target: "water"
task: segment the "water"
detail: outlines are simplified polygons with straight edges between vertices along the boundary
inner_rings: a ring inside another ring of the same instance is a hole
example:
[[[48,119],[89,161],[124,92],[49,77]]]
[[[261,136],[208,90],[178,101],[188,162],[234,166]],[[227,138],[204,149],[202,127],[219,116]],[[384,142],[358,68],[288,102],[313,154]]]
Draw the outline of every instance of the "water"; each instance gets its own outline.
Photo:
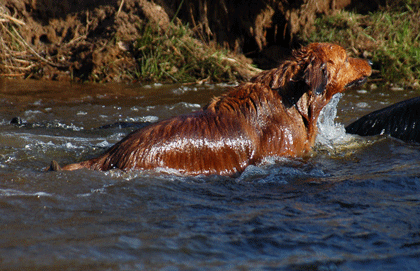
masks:
[[[251,166],[238,178],[218,177],[183,177],[155,172],[96,172],[85,170],[70,172],[42,172],[52,158],[64,164],[89,158],[103,151],[136,127],[99,127],[122,121],[137,122],[153,122],[171,116],[194,111],[225,90],[226,86],[212,85],[195,86],[165,85],[138,86],[134,85],[84,85],[27,81],[0,81],[0,128],[0,266],[2,270],[79,270],[83,269],[94,270],[417,270],[420,265],[420,147],[382,136],[364,138],[346,135],[342,126],[371,111],[417,95],[413,91],[393,92],[385,89],[369,90],[352,90],[340,98],[336,112],[333,106],[326,112],[313,156],[303,159],[267,159],[265,166]],[[22,118],[20,126],[9,124],[14,117]]]

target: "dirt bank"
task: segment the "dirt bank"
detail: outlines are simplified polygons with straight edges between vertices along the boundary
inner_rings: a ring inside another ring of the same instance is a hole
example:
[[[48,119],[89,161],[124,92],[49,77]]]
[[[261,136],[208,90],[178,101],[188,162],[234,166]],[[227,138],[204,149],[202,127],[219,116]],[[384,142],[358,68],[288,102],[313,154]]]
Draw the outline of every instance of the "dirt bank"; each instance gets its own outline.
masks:
[[[327,13],[353,5],[355,1],[346,0],[300,1],[273,0],[269,1],[250,0],[245,3],[232,0],[204,1],[178,0],[174,1],[164,0],[149,1],[143,0],[96,0],[86,1],[66,0],[62,1],[42,0],[0,0],[0,76],[59,80],[102,81],[100,82],[142,80],[139,49],[134,46],[139,34],[144,32],[145,25],[153,25],[158,36],[167,33],[170,28],[180,23],[189,24],[199,44],[217,44],[231,50],[223,66],[232,63],[241,63],[233,67],[235,76],[246,79],[256,71],[249,65],[252,61],[262,68],[270,67],[291,47],[300,42],[296,34],[310,30],[317,15]],[[169,67],[177,71],[180,67]],[[203,72],[204,78],[208,76]]]
[[[88,80],[113,81],[131,80],[124,71],[136,69],[136,60],[130,53],[128,44],[135,39],[141,25],[147,21],[154,21],[164,29],[169,25],[169,18],[160,6],[146,1],[126,1],[122,2],[109,0],[83,2],[77,1],[54,1],[8,0],[0,6],[3,21],[1,27],[3,37],[1,41],[2,60],[1,73],[7,75],[58,80],[69,80],[73,79]]]

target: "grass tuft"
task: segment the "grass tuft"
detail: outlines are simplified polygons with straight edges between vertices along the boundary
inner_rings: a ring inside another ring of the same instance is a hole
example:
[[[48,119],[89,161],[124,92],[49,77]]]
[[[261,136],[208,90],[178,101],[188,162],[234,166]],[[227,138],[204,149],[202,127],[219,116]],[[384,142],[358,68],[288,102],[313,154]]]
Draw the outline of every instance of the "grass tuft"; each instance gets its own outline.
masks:
[[[244,79],[249,74],[250,76],[259,71],[248,63],[239,59],[236,55],[214,44],[209,44],[203,43],[193,37],[193,32],[187,25],[174,25],[165,32],[160,34],[161,30],[152,25],[148,24],[143,27],[138,39],[134,42],[134,54],[138,63],[139,69],[136,73],[136,77],[143,81],[176,82],[193,82],[203,80],[207,80],[212,82],[233,81]]]

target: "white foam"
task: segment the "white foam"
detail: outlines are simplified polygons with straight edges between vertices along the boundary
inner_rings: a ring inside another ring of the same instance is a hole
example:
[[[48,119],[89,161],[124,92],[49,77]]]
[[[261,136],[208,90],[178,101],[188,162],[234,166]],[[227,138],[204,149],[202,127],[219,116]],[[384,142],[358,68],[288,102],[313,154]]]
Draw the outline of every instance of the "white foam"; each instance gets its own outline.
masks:
[[[370,107],[368,103],[364,102],[360,102],[356,104],[357,107],[362,108],[369,108]]]
[[[58,122],[52,125],[52,127],[58,128],[62,128],[68,130],[76,131],[80,131],[84,130],[84,127],[77,126],[72,123],[69,125],[62,123]]]
[[[97,147],[106,148],[111,146],[112,144],[105,140],[106,141],[103,141],[99,143],[96,144]]]
[[[72,142],[68,142],[64,144],[64,147],[67,149],[80,149],[84,147],[78,146],[77,146],[71,143]],[[55,145],[51,142],[48,143],[50,143],[54,146]]]
[[[172,90],[172,93],[176,95],[181,95],[191,91],[196,91],[198,90],[197,87],[185,86],[179,86],[181,87]]]
[[[130,122],[156,122],[160,119],[159,118],[158,116],[148,115],[147,116],[131,117],[129,117],[125,118],[125,121]]]
[[[179,108],[193,108],[200,109],[202,105],[194,103],[181,102],[170,106],[168,106],[169,111],[170,110],[173,110]]]
[[[335,123],[334,119],[336,118],[337,112],[337,105],[343,94],[339,93],[334,95],[329,103],[322,110],[318,119],[318,134],[316,138],[316,144],[322,145],[331,148],[333,148],[335,144],[343,144],[349,141],[352,137],[346,133],[344,125],[339,123]]]
[[[0,196],[8,197],[15,196],[31,196],[39,198],[42,197],[51,197],[52,195],[48,193],[44,192],[41,192],[29,193],[13,189],[0,189]]]

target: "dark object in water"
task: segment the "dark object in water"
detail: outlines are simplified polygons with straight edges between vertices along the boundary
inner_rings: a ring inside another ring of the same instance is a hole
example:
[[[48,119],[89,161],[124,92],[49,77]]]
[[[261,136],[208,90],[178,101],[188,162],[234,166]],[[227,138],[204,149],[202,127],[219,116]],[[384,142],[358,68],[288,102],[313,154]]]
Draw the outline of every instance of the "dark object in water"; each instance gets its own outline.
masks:
[[[19,117],[15,117],[10,121],[10,125],[11,124],[18,126],[24,126],[26,123],[26,121]]]
[[[347,133],[356,134],[363,136],[368,136],[382,134],[386,134],[404,141],[411,142],[420,142],[420,97],[414,98],[397,103],[383,109],[375,111],[363,117],[347,126],[346,129]]]

